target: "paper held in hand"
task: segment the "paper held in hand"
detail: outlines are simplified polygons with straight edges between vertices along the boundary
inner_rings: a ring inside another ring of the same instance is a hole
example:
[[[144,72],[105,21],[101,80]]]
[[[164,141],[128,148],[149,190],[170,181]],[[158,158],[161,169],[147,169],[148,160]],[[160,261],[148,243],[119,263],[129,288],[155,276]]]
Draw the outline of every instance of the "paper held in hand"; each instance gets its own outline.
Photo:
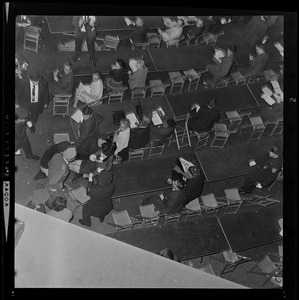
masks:
[[[136,72],[137,70],[137,60],[131,58],[129,61],[129,65],[132,71],[132,72]]]
[[[163,123],[160,117],[158,112],[155,110],[152,112],[152,121],[155,126],[163,124]]]
[[[81,110],[79,109],[77,109],[73,114],[71,117],[72,119],[78,123],[82,122],[83,118],[83,114]]]
[[[139,123],[139,122],[134,112],[130,112],[126,114],[126,118],[130,120],[130,128],[137,128]]]

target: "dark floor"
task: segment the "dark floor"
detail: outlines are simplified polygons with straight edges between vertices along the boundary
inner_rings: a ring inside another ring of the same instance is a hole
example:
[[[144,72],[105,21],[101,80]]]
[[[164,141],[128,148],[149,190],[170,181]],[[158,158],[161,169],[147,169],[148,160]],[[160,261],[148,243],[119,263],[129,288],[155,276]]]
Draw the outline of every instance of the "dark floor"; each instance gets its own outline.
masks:
[[[44,152],[53,142],[53,133],[69,131],[72,141],[73,135],[67,117],[52,116],[52,102],[49,106],[40,116],[36,128],[36,133],[33,134],[28,131],[28,136],[32,146],[33,153],[37,155],[42,156]],[[23,154],[15,157],[15,162],[17,169],[15,177],[15,199],[18,204],[26,205],[35,190],[43,189],[45,180],[35,181],[33,178],[39,170],[39,161],[26,160]],[[253,261],[245,263],[237,267],[235,271],[228,274],[222,275],[222,277],[251,288],[261,288],[265,276],[247,274],[247,271],[254,266],[254,262],[262,258],[266,253],[270,252],[277,253],[277,246],[283,242],[279,242],[248,250],[240,254],[250,256]],[[21,42],[17,44],[17,50],[25,56],[29,61],[31,66],[39,69],[42,73],[46,75],[46,71],[55,67],[55,56],[59,56],[56,46],[58,39],[58,35],[51,35],[47,28],[47,24],[44,22],[43,27],[44,32],[43,39],[45,45],[45,49],[39,49],[37,55],[34,51],[23,50]],[[245,177],[241,176],[239,177],[209,183],[204,186],[203,194],[212,192],[218,196],[223,196],[223,188],[236,187],[240,187]],[[114,199],[114,210],[118,211],[126,208],[131,216],[139,213],[138,208],[140,195],[135,195]],[[105,219],[104,223],[99,223],[98,219],[92,217],[92,226],[85,229],[90,230],[103,234],[109,234],[115,232],[115,228],[107,224],[106,222],[112,222],[111,212]],[[214,260],[210,257],[204,257],[202,261],[198,258],[181,262],[198,269],[211,263],[216,274],[219,274],[222,264]],[[219,153],[225,157],[226,147],[235,147],[246,144],[248,133],[246,129],[231,137],[227,145]],[[260,141],[250,143],[247,147],[255,147],[255,145],[264,145],[266,147],[274,142],[282,148],[283,136],[270,137],[266,132],[262,137]],[[188,147],[178,151],[175,144],[171,144],[173,145],[165,150],[164,156],[176,157],[180,153],[188,153],[193,151]],[[283,187],[282,182],[276,182],[271,191],[272,197],[279,200],[283,203]],[[82,226],[78,221],[81,217],[82,206],[76,210],[72,223],[76,226]],[[274,288],[275,286],[270,280],[265,286],[265,288]],[[209,153],[210,147],[204,147],[199,150]],[[102,59],[105,59],[105,54],[101,53]],[[79,79],[84,81],[84,76]],[[40,199],[41,203],[46,199]],[[67,54],[71,57],[71,52]],[[217,168],[217,164],[213,167]],[[70,178],[74,174],[70,174]],[[115,181],[115,185],[119,184]]]

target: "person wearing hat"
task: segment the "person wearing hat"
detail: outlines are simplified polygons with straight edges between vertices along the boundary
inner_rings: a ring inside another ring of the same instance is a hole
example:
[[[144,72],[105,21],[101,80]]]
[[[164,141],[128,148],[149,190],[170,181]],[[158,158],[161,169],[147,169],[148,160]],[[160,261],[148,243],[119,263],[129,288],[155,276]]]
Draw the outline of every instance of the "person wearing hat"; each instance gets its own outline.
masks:
[[[51,98],[53,98],[55,94],[69,95],[73,95],[74,77],[71,63],[66,61],[63,65],[63,73],[60,73],[58,69],[53,72],[53,77],[49,77],[48,82],[50,97]]]
[[[20,79],[16,92],[16,102],[15,107],[27,108],[29,115],[29,119],[32,123],[30,130],[33,134],[35,131],[35,126],[37,122],[39,116],[48,105],[49,101],[49,95],[48,84],[46,80],[42,77],[38,71],[29,69],[28,72],[22,74],[22,79]]]
[[[48,163],[49,168],[48,169],[48,176],[46,184],[47,189],[51,197],[46,201],[46,205],[50,208],[52,208],[52,203],[55,198],[60,195],[60,193],[63,188],[63,183],[66,179],[69,173],[69,162],[73,161],[76,157],[77,153],[76,149],[74,147],[70,147],[60,153],[56,153]]]
[[[33,154],[32,151],[30,142],[27,135],[26,128],[30,128],[32,125],[32,123],[26,119],[28,115],[28,111],[26,109],[22,108],[18,108],[15,112],[15,153],[16,155],[20,155],[20,149],[24,149],[23,150],[27,159],[39,160],[41,158],[40,157]]]
[[[154,126],[152,123],[150,126],[150,141],[153,145],[154,146],[158,146],[163,145],[166,140],[171,136],[176,126],[176,122],[172,119],[168,119],[168,120],[163,122],[163,124],[159,126]]]
[[[248,194],[252,193],[255,188],[259,188],[260,189],[268,187],[275,181],[281,169],[282,165],[282,160],[278,148],[274,145],[268,152],[266,156],[256,161],[256,165],[252,166],[252,170],[249,174],[240,190],[239,189],[240,194]]]
[[[93,177],[92,173],[89,174],[89,176],[86,195],[90,196],[90,200],[83,206],[82,213],[82,219],[79,219],[79,223],[86,226],[91,227],[91,216],[98,217],[100,222],[103,222],[105,217],[113,208],[113,203],[111,198],[114,192],[115,187],[112,181],[113,177],[111,172],[103,170],[99,175]]]
[[[188,127],[189,131],[196,131],[197,133],[208,132],[212,129],[213,125],[218,122],[220,117],[219,112],[215,109],[216,105],[216,100],[217,99],[213,98],[206,105],[202,106],[199,106],[201,105],[195,103],[191,106],[189,110],[190,116],[191,117],[188,122]]]
[[[37,180],[45,178],[48,176],[49,161],[51,160],[56,153],[61,153],[70,147],[71,147],[71,144],[67,141],[62,141],[62,142],[52,145],[51,147],[46,150],[41,159],[40,164],[40,171],[35,175],[34,180]]]

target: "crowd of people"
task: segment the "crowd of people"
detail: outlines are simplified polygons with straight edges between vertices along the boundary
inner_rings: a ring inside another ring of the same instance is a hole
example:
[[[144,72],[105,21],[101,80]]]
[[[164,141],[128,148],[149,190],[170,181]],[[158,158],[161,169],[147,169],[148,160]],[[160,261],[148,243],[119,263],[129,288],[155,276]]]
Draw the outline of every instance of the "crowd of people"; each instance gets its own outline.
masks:
[[[128,161],[130,151],[148,146],[154,147],[162,145],[171,137],[177,125],[176,121],[171,118],[165,118],[162,125],[156,126],[152,123],[151,116],[143,114],[136,129],[131,128],[130,120],[124,117],[120,120],[118,129],[112,135],[100,131],[100,125],[105,117],[93,111],[89,104],[102,98],[105,91],[132,90],[145,86],[148,70],[145,60],[141,58],[134,61],[134,71],[130,66],[130,61],[126,62],[120,57],[111,66],[109,77],[104,81],[100,71],[93,71],[91,84],[80,83],[74,92],[74,76],[72,67],[80,58],[82,51],[82,43],[86,40],[91,65],[96,66],[94,42],[96,33],[96,27],[101,25],[97,16],[73,16],[73,23],[75,30],[75,54],[72,62],[65,60],[61,71],[56,68],[45,79],[39,71],[30,67],[30,63],[18,53],[16,53],[16,93],[15,102],[16,112],[15,123],[16,139],[15,148],[17,156],[22,148],[27,159],[40,160],[40,171],[35,175],[34,180],[46,179],[46,188],[51,197],[46,201],[48,214],[69,222],[74,214],[68,209],[64,182],[72,174],[72,183],[74,184],[83,177],[88,181],[86,190],[90,200],[83,206],[80,224],[91,227],[91,216],[97,217],[101,223],[113,208],[112,198],[115,188],[112,170],[114,164]],[[79,136],[75,144],[65,141],[53,145],[47,149],[41,158],[33,154],[26,130],[27,126],[31,133],[35,132],[38,118],[57,94],[74,95],[73,108],[77,109],[79,101],[84,104],[82,110],[83,118],[79,128]],[[157,214],[179,214],[186,205],[201,195],[204,183],[203,171],[195,163],[186,170],[178,160],[168,181],[172,188],[170,192],[152,196],[142,201],[142,205],[153,203]],[[157,28],[157,33],[163,41],[169,45],[178,41],[191,43],[205,32],[206,25],[202,17],[163,17],[165,29]],[[250,193],[255,189],[269,186],[275,179],[281,168],[281,160],[276,146],[269,151],[269,157],[258,164],[258,169],[251,173],[241,189],[241,193]],[[190,117],[188,124],[190,132],[209,132],[220,119],[216,101],[214,97],[204,106],[194,103],[188,110]],[[251,34],[247,44],[255,48],[256,55],[249,55],[250,66],[242,66],[237,70],[243,75],[264,71],[269,59],[263,43],[258,41],[265,36],[266,31],[258,34],[258,39],[252,34],[255,25],[251,21],[242,27],[242,29],[250,28]],[[235,42],[222,49],[224,54],[219,63],[206,65],[206,68],[212,77],[208,83],[214,89],[219,81],[230,73],[236,51]],[[137,27],[126,35],[121,37],[120,48],[130,48],[132,43],[145,43],[156,36],[145,27],[143,17],[136,17],[133,25]],[[224,30],[232,41],[233,29],[237,21],[229,18],[220,19],[220,30]],[[272,107],[276,113],[281,111],[281,102]],[[271,120],[271,112],[267,111],[268,116]],[[263,22],[270,20],[264,17]],[[189,30],[184,34],[185,27]],[[28,19],[23,19],[28,23]]]

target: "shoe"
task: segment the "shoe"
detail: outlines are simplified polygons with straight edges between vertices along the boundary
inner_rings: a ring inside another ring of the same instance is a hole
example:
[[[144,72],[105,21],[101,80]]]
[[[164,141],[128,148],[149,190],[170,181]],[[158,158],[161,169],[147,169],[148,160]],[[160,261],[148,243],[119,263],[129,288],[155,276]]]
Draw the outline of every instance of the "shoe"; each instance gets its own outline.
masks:
[[[40,170],[34,177],[34,180],[37,180],[47,178],[47,175]]]
[[[79,219],[79,223],[82,225],[89,227],[91,227],[91,223],[90,225],[85,224],[82,219]]]
[[[36,160],[40,160],[40,157],[35,155],[33,155],[25,158],[30,159],[32,159],[38,161]]]

